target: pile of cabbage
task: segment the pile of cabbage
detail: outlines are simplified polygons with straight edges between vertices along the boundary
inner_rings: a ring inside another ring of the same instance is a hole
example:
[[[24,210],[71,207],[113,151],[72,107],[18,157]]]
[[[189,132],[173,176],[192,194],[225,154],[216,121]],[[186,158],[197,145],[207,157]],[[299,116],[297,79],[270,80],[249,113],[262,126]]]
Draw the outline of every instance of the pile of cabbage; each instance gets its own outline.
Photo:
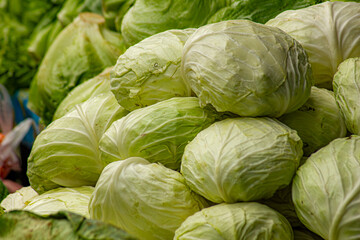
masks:
[[[99,36],[88,35],[89,42],[95,36],[92,48],[98,50],[96,55],[86,55],[86,43],[75,42],[90,32],[85,29],[92,24],[103,26],[103,20],[91,14],[82,14],[59,35],[55,42],[60,45],[70,34],[74,38],[65,43],[65,55],[53,44],[45,56],[32,85],[33,107],[43,112],[48,124],[36,139],[28,160],[28,175],[31,186],[5,198],[1,204],[5,211],[22,209],[45,215],[64,209],[117,226],[139,239],[359,239],[360,233],[360,2],[326,2],[315,5],[302,1],[292,4],[282,1],[283,9],[296,9],[265,15],[234,14],[242,3],[238,1],[213,1],[210,5],[201,0],[191,4],[186,1],[118,1],[119,12],[108,12],[105,19],[112,31],[97,27]],[[164,24],[185,6],[187,11],[179,15],[183,19],[171,25]],[[94,56],[98,65],[83,64],[81,59],[74,58],[78,54],[90,63]],[[120,31],[124,42],[117,42],[113,30]],[[206,16],[194,15],[200,8],[205,9]],[[161,21],[154,8],[162,9]],[[115,54],[119,55],[114,66],[110,66]],[[254,0],[247,10],[256,9]],[[97,45],[100,38],[104,43]]]

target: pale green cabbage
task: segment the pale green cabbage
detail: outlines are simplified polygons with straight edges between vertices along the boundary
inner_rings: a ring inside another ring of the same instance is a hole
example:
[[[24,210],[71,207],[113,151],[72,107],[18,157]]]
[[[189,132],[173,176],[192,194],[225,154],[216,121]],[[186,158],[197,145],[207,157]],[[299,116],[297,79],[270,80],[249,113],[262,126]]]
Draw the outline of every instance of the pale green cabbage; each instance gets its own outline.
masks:
[[[245,20],[233,20],[206,25],[199,28],[188,40],[184,47],[181,70],[184,77],[200,100],[201,105],[212,104],[220,112],[229,111],[242,116],[267,116],[278,117],[285,113],[294,111],[304,104],[309,95],[312,82],[312,71],[305,52],[299,43],[287,34],[277,28],[271,27]]]
[[[105,28],[105,21],[102,16],[92,13],[81,13],[78,17],[59,34],[51,45],[43,59],[31,84],[28,104],[29,108],[41,117],[45,124],[49,124],[51,122],[56,109],[60,103],[73,88],[79,84],[97,75],[106,68],[114,65],[118,57],[123,51],[123,42],[120,34],[111,31]]]
[[[157,33],[172,29],[183,29],[191,27],[198,27],[206,24],[209,18],[218,10],[228,5],[233,1],[229,0],[184,0],[180,1],[166,0],[137,0],[133,6],[131,7],[122,20],[121,31],[124,37],[125,43],[129,46],[133,45],[142,40]]]
[[[213,202],[217,203],[226,202],[231,203],[241,201],[252,201],[271,197],[277,189],[287,186],[290,182],[299,164],[302,153],[302,142],[296,132],[280,122],[274,119],[268,118],[232,118],[217,122],[199,133],[186,147],[182,158],[181,171],[187,183],[191,189],[201,195]]]
[[[360,56],[360,23],[360,19],[359,15],[360,9],[360,3],[350,2],[339,2],[326,2],[306,8],[297,10],[291,10],[283,12],[273,19],[266,23],[266,25],[277,27],[283,30],[299,41],[306,51],[309,57],[309,61],[312,67],[315,83],[317,85],[332,89],[332,84],[333,76],[337,70],[338,65],[343,61],[348,58]]]
[[[142,158],[137,157],[133,157],[128,159],[111,163],[103,170],[90,201],[89,208],[91,218],[110,223],[123,229],[132,235],[140,239],[146,240],[150,240],[172,239],[176,230],[187,217],[209,205],[203,198],[192,192],[186,184],[184,179],[180,173],[162,166],[161,164],[151,163]]]
[[[292,192],[292,196],[297,214],[302,223],[309,229],[325,239],[334,240],[354,240],[359,239],[360,233],[360,136],[353,135],[349,137],[336,139],[329,144],[310,156],[303,165],[299,168],[293,181]]]
[[[83,186],[76,188],[57,188],[46,192],[31,199],[31,201],[22,209],[41,215],[46,216],[55,213],[59,211],[70,211],[81,215],[89,218],[89,212],[88,205],[92,194],[95,188],[91,186]]]
[[[187,39],[196,30],[192,29],[184,30],[170,30],[157,34],[145,39],[133,46],[127,49],[125,53],[119,57],[111,75],[111,89],[120,104],[127,110],[132,110],[150,105],[160,101],[175,97],[184,97],[191,96],[192,92],[189,85],[183,79],[181,75],[180,68],[183,47]]]
[[[182,97],[178,98],[172,98],[147,107],[135,110],[131,112],[125,117],[114,122],[104,134],[100,141],[101,159],[104,166],[111,162],[125,159],[131,157],[142,157],[151,162],[159,162],[165,166],[175,170],[179,169],[182,155],[186,144],[190,141],[201,131],[220,118],[220,114],[216,113],[212,108],[202,108],[199,106],[198,99],[194,97]]]
[[[64,99],[57,108],[57,109],[53,117],[53,121],[63,116],[74,108],[74,106],[83,102],[84,102],[90,98],[104,93],[110,92],[110,72],[112,67],[107,68],[101,73],[95,77],[80,84],[70,91]]]
[[[99,143],[100,138],[110,125],[115,121],[129,113],[119,105],[111,92],[92,98],[81,104],[75,106],[74,110],[53,122],[37,136],[28,159],[28,167],[27,174],[31,185],[37,192],[41,193],[60,186],[69,187],[91,186],[95,184],[104,166],[103,165],[100,158]]]
[[[351,133],[355,134],[360,135],[360,76],[360,58],[352,58],[345,61],[339,65],[338,70],[334,76],[333,83],[334,92],[336,101],[341,110],[344,117],[347,128]]]
[[[280,214],[274,210],[262,204],[252,202],[250,203],[219,204],[202,210],[187,218],[176,232],[175,235],[174,240],[202,240],[206,239],[217,240],[231,239],[242,240],[258,239],[267,240],[293,240],[293,231],[288,221]]]
[[[334,93],[326,89],[314,87],[313,85],[310,96],[306,103],[296,111],[282,116],[278,119],[291,128],[296,130],[303,142],[303,147],[304,155],[308,156],[317,150],[331,142],[333,140],[337,138],[345,137],[347,133],[345,122],[341,112],[335,100]]]

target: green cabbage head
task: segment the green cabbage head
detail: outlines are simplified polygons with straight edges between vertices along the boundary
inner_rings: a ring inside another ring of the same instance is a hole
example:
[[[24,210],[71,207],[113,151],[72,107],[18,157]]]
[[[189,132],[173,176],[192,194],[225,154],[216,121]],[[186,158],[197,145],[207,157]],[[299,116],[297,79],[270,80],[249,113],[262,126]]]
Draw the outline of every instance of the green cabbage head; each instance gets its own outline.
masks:
[[[220,204],[202,210],[187,218],[180,227],[176,230],[174,240],[202,240],[206,239],[217,240],[231,239],[242,240],[258,239],[267,240],[293,240],[293,232],[289,223],[286,218],[274,210],[264,205],[253,202],[248,203]]]
[[[245,20],[232,20],[207,25],[199,28],[188,40],[184,47],[181,70],[184,78],[200,100],[201,105],[212,104],[220,112],[228,111],[243,116],[265,116],[278,117],[285,113],[294,111],[304,104],[309,96],[312,83],[312,75],[311,68],[304,50],[298,42],[278,28],[271,27]]]
[[[100,220],[115,225],[131,234],[139,239],[148,240],[163,240],[172,239],[176,230],[186,218],[208,206],[208,203],[200,196],[192,192],[186,184],[184,179],[180,173],[165,167],[161,164],[151,163],[142,158],[137,157],[133,157],[128,159],[111,163],[104,169],[97,183],[89,205],[90,215],[92,219]]]
[[[189,36],[196,30],[187,28],[186,30],[170,30],[152,36],[143,40],[127,49],[125,53],[120,56],[111,74],[111,89],[120,104],[126,109],[131,111],[135,109],[147,106],[155,103],[164,100],[174,97],[186,97],[191,96],[192,92],[190,87],[182,78],[180,69],[182,53],[184,45]]]
[[[27,174],[31,185],[37,192],[41,193],[62,186],[67,187],[94,186],[104,166],[100,161],[99,141],[102,135],[113,122],[129,113],[119,105],[111,92],[91,98],[83,103],[78,105],[69,113],[53,122],[37,136],[28,159],[28,165]]]
[[[352,134],[360,135],[360,87],[360,57],[356,58],[351,58],[346,60],[338,66],[338,70],[334,76],[333,83],[333,88],[335,96],[336,101],[341,110],[344,117],[347,128]]]
[[[202,130],[206,128],[222,116],[211,108],[202,108],[199,106],[198,99],[194,97],[179,97],[169,99],[150,106],[138,109],[131,112],[125,117],[114,122],[104,134],[100,141],[101,159],[105,167],[109,163],[114,161],[121,160],[131,157],[142,157],[151,162],[158,162],[171,169],[178,170],[180,167],[181,158],[183,154],[185,146]]]
[[[334,93],[326,89],[313,86],[311,90],[311,93],[309,98],[304,105],[300,107],[297,111],[281,116],[279,120],[291,128],[296,130],[303,142],[303,147],[304,155],[308,156],[317,150],[331,142],[332,140],[346,136],[347,131],[344,119],[340,110],[335,100]]]
[[[223,202],[232,203],[242,201],[252,201],[271,197],[277,189],[287,186],[290,182],[299,164],[302,153],[302,142],[296,132],[278,121],[270,118],[245,118],[229,118],[213,124],[198,134],[186,147],[182,158],[181,171],[189,187],[212,202],[219,203]]]
[[[331,89],[333,78],[339,64],[343,61],[348,58],[360,56],[360,19],[359,15],[360,9],[360,3],[350,2],[340,2],[342,1],[331,2],[326,2],[302,9],[294,10],[289,10],[281,13],[275,18],[267,22],[266,25],[280,28],[301,43],[309,57],[309,61],[312,67],[315,84],[319,86]]]
[[[50,123],[57,108],[60,103],[74,87],[87,80],[97,75],[106,68],[114,65],[118,57],[122,52],[122,39],[120,35],[105,28],[105,21],[103,17],[93,13],[81,13],[78,17],[59,34],[51,45],[43,59],[33,80],[30,89],[29,100],[28,107],[41,117],[46,124]]]
[[[297,214],[302,223],[309,229],[323,238],[331,240],[352,240],[359,239],[360,233],[360,136],[353,135],[346,138],[339,138],[334,140],[329,144],[310,156],[303,165],[299,168],[293,181],[292,192],[292,196]]]

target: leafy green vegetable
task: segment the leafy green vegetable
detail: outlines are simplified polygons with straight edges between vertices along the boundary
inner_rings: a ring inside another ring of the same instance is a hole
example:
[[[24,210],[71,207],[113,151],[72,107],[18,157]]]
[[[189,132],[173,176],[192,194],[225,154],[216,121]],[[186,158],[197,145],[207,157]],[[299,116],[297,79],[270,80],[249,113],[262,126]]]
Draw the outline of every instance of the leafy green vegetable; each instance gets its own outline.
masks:
[[[310,96],[305,104],[296,111],[282,116],[278,119],[293,129],[296,130],[303,142],[304,155],[308,156],[317,150],[331,142],[333,140],[337,138],[345,137],[347,132],[345,122],[340,110],[335,100],[334,93],[328,90],[315,87],[312,87]]]
[[[213,202],[218,203],[224,202],[231,203],[242,201],[253,201],[271,197],[277,189],[287,186],[290,182],[299,164],[300,159],[302,155],[302,142],[296,132],[278,121],[270,118],[247,118],[232,118],[217,122],[199,133],[186,147],[182,158],[181,171],[187,183],[192,190]]]
[[[360,136],[353,135],[346,138],[339,138],[334,140],[329,144],[310,156],[303,165],[299,168],[293,181],[292,192],[292,196],[296,212],[302,223],[309,229],[320,236],[325,239],[357,239],[360,234]]]
[[[119,57],[111,75],[111,89],[120,104],[127,110],[132,110],[154,104],[154,103],[174,97],[187,97],[191,96],[192,92],[189,86],[183,79],[181,75],[180,68],[183,47],[188,37],[196,30],[192,29],[184,30],[170,30],[157,34],[145,39],[133,46],[127,49],[125,53]]]
[[[211,108],[202,108],[199,106],[198,99],[194,97],[180,97],[166,100],[147,107],[135,110],[131,112],[125,117],[114,122],[101,138],[100,143],[101,159],[104,166],[111,162],[125,159],[131,157],[142,157],[151,162],[159,162],[165,166],[175,170],[179,169],[182,155],[186,144],[194,138],[201,130],[206,128],[222,116],[216,112]]]
[[[122,21],[121,32],[124,37],[125,43],[129,46],[133,45],[142,40],[157,33],[172,29],[182,29],[202,26],[207,23],[208,19],[218,10],[230,4],[231,0],[214,0],[210,1],[198,0],[185,0],[181,1],[165,0],[136,0],[134,4],[125,15]]]
[[[59,240],[63,239],[72,240],[136,240],[124,231],[113,226],[99,221],[87,219],[80,215],[74,213],[63,211],[45,217],[26,211],[13,211],[0,216],[0,238],[2,239],[23,240],[25,235],[27,239],[31,240],[44,239],[50,239]]]
[[[280,13],[286,10],[291,9],[293,10],[307,7],[316,4],[322,1],[316,0],[264,0],[237,0],[229,6],[225,7],[221,9],[217,12],[209,19],[208,23],[212,23],[224,21],[229,20],[241,19],[245,19],[260,23],[265,23],[269,20],[275,17]]]
[[[121,36],[117,33],[108,31],[104,25],[104,18],[99,15],[91,13],[82,13],[69,25],[59,34],[47,52],[31,85],[28,106],[43,119],[46,124],[50,123],[57,108],[60,103],[66,96],[69,91],[79,84],[97,75],[105,68],[114,65],[118,57],[122,52],[122,41]]]
[[[185,240],[189,239],[196,240],[210,239],[215,240],[232,239],[243,240],[256,239],[271,240],[276,239],[289,240],[293,240],[293,232],[291,226],[285,218],[274,210],[262,204],[252,202],[250,203],[219,204],[202,210],[187,218],[176,232],[175,235],[174,240]]]
[[[344,117],[347,128],[352,134],[360,135],[360,104],[359,100],[360,96],[360,58],[349,58],[339,65],[338,70],[334,76],[333,83],[334,92],[336,101],[341,110]]]
[[[245,20],[233,20],[206,25],[199,28],[190,37],[184,47],[181,70],[184,78],[198,97],[201,105],[212,104],[220,112],[228,111],[243,116],[265,116],[278,117],[285,113],[294,111],[304,104],[309,96],[312,83],[312,75],[311,68],[304,50],[298,42],[278,28],[270,27]]]
[[[48,17],[44,15],[51,14],[54,10],[59,8],[61,1],[37,0],[2,0],[0,4],[0,83],[6,86],[11,93],[20,88],[25,88],[29,86],[32,79],[36,72],[39,62],[35,59],[26,51],[29,44],[29,39],[32,32],[39,22],[39,19]]]
[[[59,211],[70,211],[81,215],[89,218],[89,213],[88,206],[90,198],[95,188],[91,186],[83,186],[76,188],[57,188],[46,192],[31,199],[31,201],[22,209],[25,210],[30,211],[43,216],[48,215],[55,213]]]
[[[103,134],[113,122],[125,116],[128,112],[119,105],[111,92],[109,92],[92,98],[81,104],[75,106],[73,110],[64,116],[56,120],[38,135],[35,141],[28,159],[28,167],[27,174],[31,185],[37,192],[42,193],[48,190],[62,186],[67,187],[94,186],[104,166],[100,160],[99,141]]]
[[[27,87],[35,73],[36,72],[37,62],[31,58],[31,56],[26,54],[26,39],[29,35],[31,30],[7,13],[0,11],[0,83],[6,86],[10,93],[12,93],[18,88]]]
[[[208,206],[208,203],[200,196],[192,192],[186,184],[184,179],[180,173],[162,166],[161,164],[151,163],[142,158],[137,157],[133,157],[128,159],[111,163],[104,169],[97,183],[89,205],[90,215],[92,218],[113,224],[123,229],[139,239],[152,240],[172,239],[176,230],[187,217]]]
[[[360,56],[360,24],[360,19],[358,16],[360,9],[360,3],[350,2],[342,2],[327,2],[302,9],[285,11],[280,14],[275,18],[266,23],[266,25],[277,27],[286,32],[299,41],[306,51],[313,70],[315,84],[319,86],[331,89],[333,77],[339,64],[343,61],[348,58]]]

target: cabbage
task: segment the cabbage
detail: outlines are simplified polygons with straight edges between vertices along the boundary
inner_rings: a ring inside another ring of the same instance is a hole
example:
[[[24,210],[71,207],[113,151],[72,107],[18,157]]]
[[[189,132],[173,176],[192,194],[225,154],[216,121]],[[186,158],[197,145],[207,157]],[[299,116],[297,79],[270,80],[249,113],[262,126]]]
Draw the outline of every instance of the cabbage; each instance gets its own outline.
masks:
[[[88,206],[90,198],[95,188],[91,186],[82,186],[84,187],[72,188],[57,188],[46,192],[42,194],[31,199],[31,201],[22,209],[25,210],[30,211],[40,215],[46,216],[55,213],[59,211],[70,211],[81,215],[89,218],[89,213]]]
[[[84,102],[90,98],[104,93],[110,92],[110,72],[112,67],[107,68],[101,73],[95,77],[80,84],[70,91],[58,107],[53,117],[53,121],[63,116],[67,113],[74,108],[74,106],[83,102]]]
[[[248,203],[221,204],[204,209],[187,218],[180,227],[176,231],[174,240],[201,240],[206,239],[217,240],[230,239],[243,240],[256,239],[271,240],[275,239],[288,240],[293,240],[293,232],[291,226],[285,218],[274,210],[262,204],[252,202]]]
[[[360,9],[360,3],[350,2],[338,2],[327,2],[302,9],[285,11],[280,14],[275,18],[266,23],[266,25],[277,27],[283,30],[299,41],[306,51],[309,57],[309,61],[312,67],[315,83],[316,85],[332,89],[332,84],[333,76],[337,70],[338,65],[343,61],[348,58],[360,56],[360,23],[360,19],[359,15]]]
[[[133,157],[128,159],[114,162],[105,167],[100,177],[90,201],[89,208],[91,218],[103,221],[119,227],[137,238],[145,240],[150,239],[158,240],[165,239],[172,239],[176,230],[187,217],[208,206],[208,203],[201,197],[192,192],[185,183],[184,179],[181,174],[165,167],[159,164],[151,163],[142,158],[137,157]]]
[[[75,106],[75,109],[52,123],[37,136],[28,159],[28,167],[27,174],[31,185],[37,192],[42,193],[46,191],[61,186],[67,187],[94,186],[104,166],[100,160],[99,141],[103,134],[112,123],[127,114],[126,110],[119,106],[115,98],[110,92],[89,99],[89,100],[83,103]]]
[[[186,147],[182,158],[181,171],[187,183],[192,190],[213,202],[218,203],[225,202],[232,203],[240,201],[252,201],[271,197],[277,189],[287,186],[290,182],[299,164],[302,153],[302,143],[296,132],[278,121],[270,118],[245,118],[239,118],[227,119],[213,124],[198,134]]]
[[[339,138],[334,140],[329,144],[310,156],[304,164],[299,168],[293,181],[292,192],[292,196],[296,212],[302,223],[309,229],[320,236],[325,239],[341,239],[352,240],[359,239],[360,233],[360,136],[353,135],[346,138]]]
[[[26,206],[34,197],[38,196],[38,193],[30,186],[26,186],[28,187],[23,187],[15,192],[8,195],[2,200],[0,205],[5,211],[20,210],[26,207]]]
[[[338,66],[338,70],[334,76],[333,83],[335,97],[336,101],[339,106],[344,117],[347,128],[350,132],[355,134],[360,135],[360,92],[359,85],[360,87],[360,58],[352,58],[346,60]]]
[[[168,99],[173,97],[190,96],[192,92],[190,88],[182,78],[180,71],[180,65],[183,47],[188,38],[194,31],[194,29],[187,29],[185,30],[170,30],[150,37],[129,48],[124,54],[119,57],[111,75],[111,89],[120,104],[127,110],[132,110],[153,104],[160,101]]]
[[[307,56],[299,43],[281,30],[244,20],[234,20],[211,24],[201,27],[189,38],[184,47],[181,70],[184,78],[198,97],[202,106],[210,103],[220,112],[229,111],[242,116],[267,116],[278,117],[285,113],[294,111],[304,104],[309,96],[312,83],[312,75],[310,65],[307,60]]]
[[[142,157],[151,162],[159,162],[165,166],[175,170],[179,169],[182,155],[186,144],[190,141],[203,129],[204,129],[221,117],[220,114],[216,113],[212,108],[202,108],[199,106],[198,99],[194,97],[182,97],[169,99],[144,108],[138,109],[131,112],[125,117],[114,122],[104,134],[100,141],[101,160],[104,166],[111,162],[125,159],[131,157]]]
[[[334,93],[328,90],[316,87],[312,87],[310,96],[307,102],[296,111],[282,116],[278,119],[293,129],[296,130],[303,142],[304,155],[308,156],[317,150],[331,142],[333,140],[337,138],[345,137],[347,132],[345,122],[340,110],[335,100]]]
[[[104,27],[105,21],[103,17],[99,15],[91,13],[82,13],[59,34],[47,52],[41,64],[31,85],[29,99],[28,107],[42,118],[46,124],[50,123],[57,108],[60,103],[66,96],[70,90],[79,84],[99,74],[105,68],[114,65],[118,57],[122,52],[122,41],[121,36],[117,33],[110,31]]]
[[[183,29],[191,27],[198,27],[204,25],[213,14],[219,9],[228,5],[233,0],[214,0],[210,1],[198,0],[185,0],[181,1],[165,0],[136,0],[134,4],[125,15],[122,21],[121,30],[124,37],[125,43],[129,46],[133,45],[142,40],[157,33],[172,29]]]

